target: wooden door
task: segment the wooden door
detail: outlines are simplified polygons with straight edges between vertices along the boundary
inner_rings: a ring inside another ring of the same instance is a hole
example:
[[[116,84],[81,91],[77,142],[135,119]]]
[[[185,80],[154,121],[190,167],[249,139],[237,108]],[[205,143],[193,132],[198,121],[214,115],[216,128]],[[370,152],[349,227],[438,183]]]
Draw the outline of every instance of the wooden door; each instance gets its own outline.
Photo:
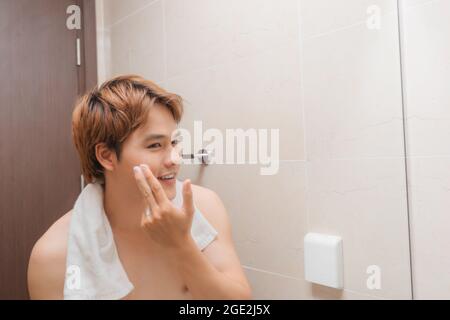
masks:
[[[71,209],[80,190],[80,170],[78,158],[71,137],[71,115],[76,96],[96,82],[95,48],[95,14],[94,1],[54,0],[0,0],[0,299],[28,299],[26,275],[29,256],[33,245],[55,220]],[[68,17],[67,8],[74,4],[80,6],[83,22],[80,29],[69,30],[65,24]],[[81,66],[77,66],[77,38],[80,38],[80,56]]]

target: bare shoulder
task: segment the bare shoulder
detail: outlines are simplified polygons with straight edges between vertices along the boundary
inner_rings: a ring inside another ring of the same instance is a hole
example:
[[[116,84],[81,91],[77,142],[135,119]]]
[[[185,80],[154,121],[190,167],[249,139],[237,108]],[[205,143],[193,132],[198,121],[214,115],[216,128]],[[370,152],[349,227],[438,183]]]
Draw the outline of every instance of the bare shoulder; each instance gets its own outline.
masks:
[[[223,202],[217,193],[214,191],[205,187],[193,184],[192,185],[192,189],[194,201],[195,204],[199,209],[208,221],[217,229],[222,229],[222,231],[230,232],[228,230],[223,230],[225,226],[229,228],[229,220],[227,211]]]
[[[205,206],[212,205],[219,200],[220,200],[218,195],[217,194],[217,193],[212,190],[202,186],[194,184],[191,184],[193,193],[194,200],[196,205],[200,205]]]
[[[28,288],[31,299],[62,299],[63,295],[67,245],[67,239],[72,211],[69,211],[55,222],[41,237],[35,244],[32,250],[28,266]]]
[[[214,191],[202,186],[192,184],[193,199],[196,206],[208,221],[218,232],[217,241],[212,242],[215,244],[207,246],[205,253],[223,245],[231,247],[234,247],[231,223],[230,218],[225,205],[219,195]]]

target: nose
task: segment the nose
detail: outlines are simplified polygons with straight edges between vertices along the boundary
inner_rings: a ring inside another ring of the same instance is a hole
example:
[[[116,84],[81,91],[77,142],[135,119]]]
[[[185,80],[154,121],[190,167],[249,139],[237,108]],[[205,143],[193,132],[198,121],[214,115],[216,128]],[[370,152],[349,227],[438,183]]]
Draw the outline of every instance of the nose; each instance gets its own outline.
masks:
[[[174,146],[171,146],[165,161],[165,165],[169,167],[175,165],[180,165],[182,160],[181,153],[181,147],[178,145]]]

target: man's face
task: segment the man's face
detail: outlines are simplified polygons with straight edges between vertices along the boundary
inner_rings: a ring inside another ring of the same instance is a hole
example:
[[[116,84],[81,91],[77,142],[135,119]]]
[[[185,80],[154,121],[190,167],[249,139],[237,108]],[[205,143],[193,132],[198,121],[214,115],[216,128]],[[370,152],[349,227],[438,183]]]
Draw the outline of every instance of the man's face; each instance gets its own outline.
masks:
[[[181,161],[178,141],[175,135],[177,129],[177,125],[170,111],[162,105],[157,104],[149,111],[146,123],[132,133],[122,145],[120,159],[112,173],[114,181],[121,184],[128,190],[140,196],[140,193],[135,181],[133,167],[142,164],[146,164],[160,183],[165,191],[168,198],[173,199],[176,193],[176,180]],[[172,175],[172,179],[163,179],[162,176]]]

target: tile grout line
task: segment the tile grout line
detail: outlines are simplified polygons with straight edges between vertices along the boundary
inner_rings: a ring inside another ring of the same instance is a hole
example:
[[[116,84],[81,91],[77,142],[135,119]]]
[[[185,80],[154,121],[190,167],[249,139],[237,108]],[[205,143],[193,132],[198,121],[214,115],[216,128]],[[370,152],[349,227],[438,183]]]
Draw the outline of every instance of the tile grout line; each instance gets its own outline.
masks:
[[[308,36],[303,40],[307,41],[326,36],[342,31],[353,28],[366,23],[367,19],[365,19],[354,23],[334,29],[324,32],[319,33],[309,36]],[[394,9],[393,11],[383,14],[379,17],[386,17],[391,15],[395,16],[396,12]]]
[[[244,268],[249,270],[256,271],[272,275],[290,279],[306,281],[304,279],[300,278],[294,277],[287,275],[279,273],[266,270],[253,267],[244,265],[242,265],[243,267]]]
[[[163,70],[164,68],[163,75],[163,80],[165,84],[166,88],[168,84],[167,81],[167,72],[168,68],[167,59],[167,33],[166,26],[167,28],[166,13],[166,0],[161,0],[162,2],[162,14],[163,34],[163,65],[164,63]]]
[[[404,157],[405,179],[406,196],[407,224],[409,251],[410,278],[411,294],[411,299],[414,300],[414,286],[413,263],[412,235],[411,216],[411,208],[412,210],[410,192],[408,185],[410,179],[408,173],[408,149],[407,145],[408,141],[407,118],[406,116],[407,112],[407,103],[406,80],[405,76],[406,72],[404,46],[405,48],[405,41],[402,29],[403,22],[402,9],[404,9],[402,0],[397,0],[397,15],[398,45],[400,65],[400,80],[402,99],[403,127],[403,139]]]
[[[302,121],[304,141],[304,148],[305,166],[304,170],[305,176],[305,215],[306,215],[305,219],[306,223],[305,230],[305,236],[308,231],[310,225],[309,218],[309,196],[308,196],[310,188],[309,189],[308,160],[307,136],[306,127],[306,109],[304,95],[304,77],[302,72],[304,59],[303,52],[303,38],[302,33],[301,6],[300,1],[297,1],[297,10],[298,44],[299,48],[300,86],[300,100],[302,111]]]
[[[280,277],[289,279],[298,280],[307,283],[311,283],[302,278],[293,277],[288,275],[282,274],[275,272],[270,271],[249,266],[243,265],[242,265],[244,269],[251,270],[249,271],[254,271]],[[347,292],[353,294],[370,298],[385,299],[384,297],[373,295],[349,289],[343,289],[344,292]]]

